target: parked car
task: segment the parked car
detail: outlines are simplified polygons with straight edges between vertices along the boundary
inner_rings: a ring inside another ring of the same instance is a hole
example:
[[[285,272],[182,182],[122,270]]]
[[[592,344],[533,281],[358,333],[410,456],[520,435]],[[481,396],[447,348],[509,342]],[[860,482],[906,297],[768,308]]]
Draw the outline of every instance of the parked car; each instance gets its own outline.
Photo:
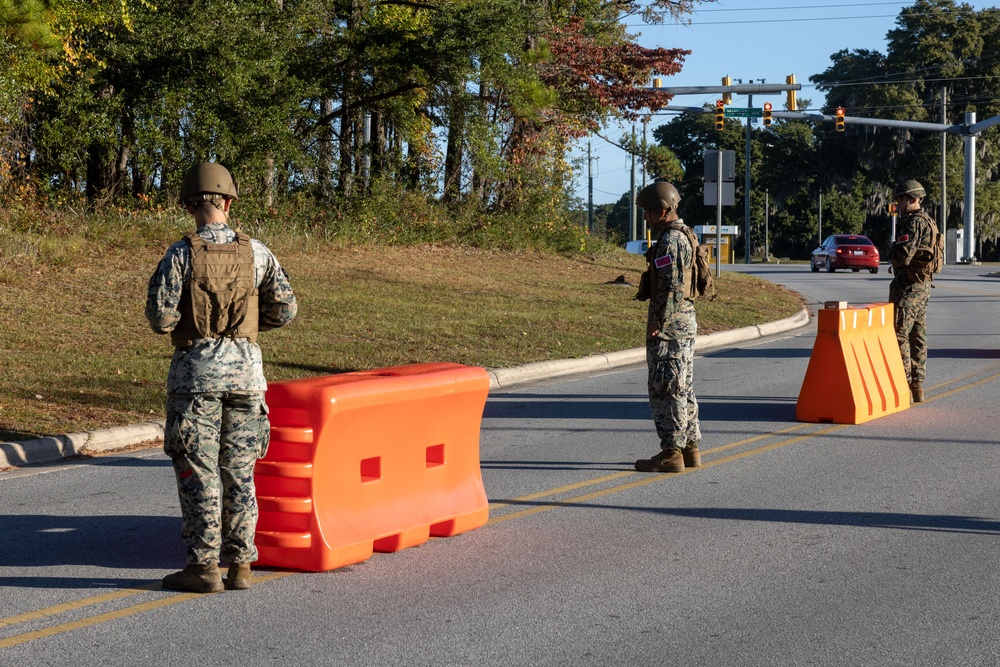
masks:
[[[651,244],[647,240],[642,239],[627,242],[624,247],[628,253],[644,255]],[[655,245],[656,241],[652,241],[652,245]]]
[[[852,234],[837,234],[826,237],[821,246],[812,251],[810,262],[812,271],[817,272],[823,267],[829,272],[833,272],[839,269],[850,269],[855,272],[866,269],[873,274],[878,273],[880,257],[878,249],[867,236]]]

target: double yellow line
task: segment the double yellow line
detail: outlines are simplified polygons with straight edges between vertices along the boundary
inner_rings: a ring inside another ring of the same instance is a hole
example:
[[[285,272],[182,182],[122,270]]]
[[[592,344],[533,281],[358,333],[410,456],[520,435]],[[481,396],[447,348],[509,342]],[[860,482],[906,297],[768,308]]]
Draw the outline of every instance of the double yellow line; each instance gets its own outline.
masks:
[[[546,497],[557,496],[583,488],[610,483],[614,481],[641,475],[638,479],[581,495],[538,504],[526,509],[494,516],[488,522],[488,526],[558,508],[587,502],[594,499],[676,477],[678,474],[646,474],[629,471],[623,471],[600,477],[504,501],[495,502],[490,505],[491,511],[514,505],[530,503]],[[744,450],[730,455],[703,461],[700,467],[680,474],[688,474],[795,444],[819,436],[826,435],[851,426],[850,424],[836,424],[762,446]],[[1000,372],[969,382],[970,379],[1000,368],[1000,361],[985,368],[929,388],[931,392],[952,385],[959,385],[928,398],[924,403],[930,403],[1000,378]],[[707,450],[701,450],[703,455],[717,454],[815,426],[811,423],[801,423],[782,429],[740,440]]]
[[[491,512],[504,508],[564,495],[581,489],[608,484],[628,479],[624,482],[572,497],[540,503],[524,509],[492,516],[487,525],[494,525],[563,507],[577,505],[602,497],[675,478],[678,474],[642,474],[631,471],[623,471],[491,504]],[[0,649],[92,626],[202,597],[200,593],[175,594],[116,610],[0,639]],[[0,619],[0,628],[49,618],[64,613],[161,589],[159,581],[73,601],[18,615]],[[689,474],[826,435],[848,427],[848,424],[836,424],[760,446],[704,461],[700,467],[680,474]],[[932,391],[955,384],[953,388],[928,398],[927,404],[1000,378],[1000,371],[972,381],[970,379],[1000,368],[999,362],[962,377],[928,388]],[[702,451],[703,455],[715,455],[816,426],[815,424],[803,423]],[[299,572],[274,572],[255,575],[255,582],[261,583],[294,575]]]
[[[73,621],[55,625],[39,630],[24,633],[0,640],[0,649],[92,626],[152,610],[203,597],[201,593],[180,593],[135,605]],[[44,619],[60,614],[98,604],[161,589],[161,585],[158,581],[151,583],[78,600],[18,615],[0,619],[0,628],[11,625]],[[282,578],[297,573],[292,572],[275,572],[255,576],[256,583]]]

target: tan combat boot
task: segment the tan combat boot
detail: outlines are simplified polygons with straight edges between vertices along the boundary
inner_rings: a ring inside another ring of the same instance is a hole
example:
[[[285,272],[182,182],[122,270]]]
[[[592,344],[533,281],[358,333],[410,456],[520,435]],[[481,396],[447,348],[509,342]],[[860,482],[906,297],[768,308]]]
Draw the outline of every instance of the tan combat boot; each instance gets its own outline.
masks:
[[[683,456],[684,464],[686,468],[695,468],[701,466],[700,454],[698,444],[692,442],[687,445],[682,452]]]
[[[183,570],[166,576],[162,581],[162,587],[169,590],[200,593],[215,593],[224,590],[219,568],[215,565],[188,564]]]
[[[912,398],[914,403],[920,403],[924,402],[924,394],[923,387],[921,382],[915,382],[910,384],[911,394],[912,392]]]
[[[253,575],[249,564],[230,564],[227,578],[225,586],[226,590],[245,590],[250,588],[253,582]]]
[[[640,459],[635,462],[635,470],[642,472],[662,472],[677,473],[684,472],[685,468],[684,457],[680,449],[665,449],[650,459]]]

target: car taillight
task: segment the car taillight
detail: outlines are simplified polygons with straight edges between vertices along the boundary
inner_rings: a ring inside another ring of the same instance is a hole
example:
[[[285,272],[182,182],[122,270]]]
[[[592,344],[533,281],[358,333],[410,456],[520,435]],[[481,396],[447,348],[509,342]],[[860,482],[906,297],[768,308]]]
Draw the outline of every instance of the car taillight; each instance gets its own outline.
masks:
[[[837,254],[841,254],[843,249],[839,248],[836,250]]]

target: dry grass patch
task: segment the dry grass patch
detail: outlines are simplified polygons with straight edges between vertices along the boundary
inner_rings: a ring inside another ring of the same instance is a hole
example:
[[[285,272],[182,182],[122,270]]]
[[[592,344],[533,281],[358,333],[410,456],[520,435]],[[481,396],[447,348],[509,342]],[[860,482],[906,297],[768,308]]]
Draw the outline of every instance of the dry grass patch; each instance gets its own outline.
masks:
[[[287,328],[261,335],[268,379],[274,380],[431,361],[449,361],[496,368],[549,359],[576,357],[642,346],[646,304],[631,300],[636,289],[612,284],[619,275],[636,285],[643,259],[615,251],[599,257],[568,257],[547,253],[512,253],[455,247],[374,248],[313,245],[300,239],[266,239],[288,270],[300,302],[299,317]],[[162,418],[165,379],[171,351],[168,338],[152,334],[143,316],[146,282],[169,241],[163,240],[131,249],[70,235],[64,247],[49,240],[21,254],[7,253],[0,265],[0,441],[108,427]],[[701,333],[752,325],[789,316],[801,309],[799,297],[782,288],[742,274],[724,274],[718,283],[719,300],[698,305]],[[179,238],[167,229],[163,238]]]

